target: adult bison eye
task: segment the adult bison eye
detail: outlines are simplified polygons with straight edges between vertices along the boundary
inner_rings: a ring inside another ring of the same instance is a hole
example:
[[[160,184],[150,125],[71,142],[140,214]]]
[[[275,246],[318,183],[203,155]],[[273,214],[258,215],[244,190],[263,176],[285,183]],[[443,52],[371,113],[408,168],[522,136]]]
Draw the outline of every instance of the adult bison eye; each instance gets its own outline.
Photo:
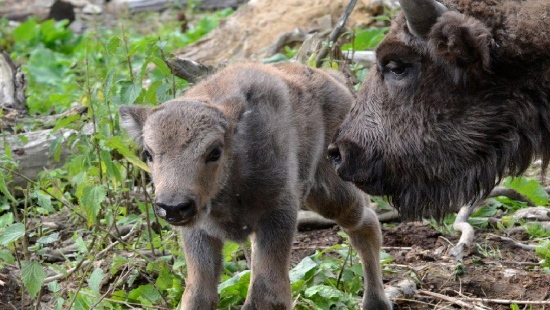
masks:
[[[143,154],[145,157],[147,162],[152,162],[153,160],[153,158],[151,154],[148,150],[143,150]]]
[[[410,66],[410,65],[392,61],[391,61],[385,66],[387,71],[397,76],[401,76],[407,73]]]
[[[216,147],[210,152],[206,158],[206,162],[215,162],[219,160],[222,154],[222,148],[220,147]]]

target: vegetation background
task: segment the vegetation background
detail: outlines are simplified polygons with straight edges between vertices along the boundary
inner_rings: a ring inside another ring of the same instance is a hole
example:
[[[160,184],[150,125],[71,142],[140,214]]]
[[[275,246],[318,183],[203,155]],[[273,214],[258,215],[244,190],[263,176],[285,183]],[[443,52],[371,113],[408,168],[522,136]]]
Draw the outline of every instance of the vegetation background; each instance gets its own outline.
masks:
[[[6,309],[174,309],[185,287],[186,267],[178,236],[167,223],[156,217],[150,206],[152,189],[138,151],[119,129],[117,111],[120,104],[141,104],[154,106],[185,92],[188,82],[172,75],[165,62],[175,50],[194,42],[212,30],[234,11],[228,9],[205,13],[190,7],[181,8],[192,18],[186,31],[181,32],[181,23],[174,18],[170,22],[158,20],[158,14],[141,14],[119,19],[115,27],[107,27],[100,21],[79,35],[66,28],[67,22],[28,20],[16,26],[0,19],[0,45],[23,69],[28,80],[27,103],[31,117],[10,128],[2,127],[3,148],[0,157],[0,305]],[[294,265],[290,273],[296,309],[357,309],[362,292],[362,273],[359,263],[344,234],[340,233],[341,243],[321,248]],[[498,197],[490,200],[473,215],[470,222],[478,227],[505,230],[519,225],[529,232],[529,242],[535,245],[538,262],[531,267],[535,273],[550,274],[550,232],[542,225],[517,221],[510,215],[527,204],[504,197]],[[13,134],[24,143],[29,142],[26,133],[46,128],[52,129],[52,134],[67,129],[71,134],[52,143],[49,152],[60,168],[42,171],[36,180],[26,179],[26,186],[13,186],[14,178],[21,177],[12,147],[6,137]],[[219,289],[221,309],[239,308],[246,295],[250,273],[247,266],[248,244],[227,243],[224,249],[224,271]],[[540,206],[548,206],[548,194],[538,180],[528,178],[506,179],[503,185],[516,190]],[[344,49],[372,49],[383,38],[386,28],[355,29],[346,35],[348,42]],[[46,124],[33,116],[61,113],[76,105],[82,105],[88,108],[86,115],[71,115]],[[297,47],[286,46],[280,53],[265,61],[284,61],[293,57]],[[446,234],[452,234],[452,215],[443,224],[426,219],[426,223]],[[385,252],[380,255],[386,274],[395,272],[394,258]],[[359,84],[368,70],[359,64],[347,64]],[[345,65],[333,59],[327,59],[325,66],[337,67]],[[381,208],[389,208],[382,197],[373,197]],[[73,150],[67,158],[62,157],[62,149]],[[388,12],[379,19],[389,20],[394,12]],[[490,222],[496,217],[500,218],[496,224]],[[519,307],[512,302],[510,308]]]

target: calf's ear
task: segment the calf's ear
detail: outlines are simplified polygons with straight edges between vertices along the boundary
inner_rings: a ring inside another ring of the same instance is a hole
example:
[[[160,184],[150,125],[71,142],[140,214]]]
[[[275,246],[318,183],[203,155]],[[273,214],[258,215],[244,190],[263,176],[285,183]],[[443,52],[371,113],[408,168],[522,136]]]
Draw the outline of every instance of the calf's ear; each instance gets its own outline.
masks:
[[[133,105],[127,105],[119,107],[120,123],[121,128],[125,129],[134,140],[141,146],[142,144],[142,130],[148,115],[150,108],[146,107],[139,106]]]
[[[428,45],[435,62],[442,62],[450,69],[454,69],[455,81],[474,80],[484,73],[490,72],[490,49],[493,42],[492,36],[490,31],[481,21],[454,11],[448,11],[438,18],[436,23],[432,28],[428,37]]]

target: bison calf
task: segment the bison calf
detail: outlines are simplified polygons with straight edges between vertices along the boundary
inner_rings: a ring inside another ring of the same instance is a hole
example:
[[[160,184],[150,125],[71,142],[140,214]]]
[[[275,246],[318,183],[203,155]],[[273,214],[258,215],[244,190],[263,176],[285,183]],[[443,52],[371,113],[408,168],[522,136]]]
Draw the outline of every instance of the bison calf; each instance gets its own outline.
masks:
[[[351,242],[361,257],[365,278],[363,309],[392,309],[384,294],[379,259],[381,233],[376,214],[366,207],[365,196],[351,184],[342,181],[337,175],[325,155],[326,148],[349,109],[353,99],[340,76],[294,64],[283,64],[274,66],[246,64],[229,66],[188,90],[184,96],[167,102],[155,108],[124,106],[120,108],[121,124],[143,148],[155,187],[154,208],[158,215],[180,228],[188,270],[186,288],[181,301],[181,309],[215,309],[218,301],[217,287],[222,267],[221,253],[224,240],[242,241],[252,236],[251,284],[243,309],[290,309],[292,303],[288,272],[290,252],[296,227],[297,212],[302,204],[328,218],[333,219],[349,234]]]
[[[395,20],[389,32],[376,50],[377,60],[366,79],[357,99],[329,151],[338,173],[345,180],[352,181],[367,193],[390,196],[404,218],[417,218],[421,216],[439,217],[465,204],[473,203],[488,194],[501,177],[509,174],[516,175],[524,172],[534,158],[542,157],[544,167],[550,159],[550,1],[544,0],[445,0],[440,3],[433,0],[400,0],[403,11]]]

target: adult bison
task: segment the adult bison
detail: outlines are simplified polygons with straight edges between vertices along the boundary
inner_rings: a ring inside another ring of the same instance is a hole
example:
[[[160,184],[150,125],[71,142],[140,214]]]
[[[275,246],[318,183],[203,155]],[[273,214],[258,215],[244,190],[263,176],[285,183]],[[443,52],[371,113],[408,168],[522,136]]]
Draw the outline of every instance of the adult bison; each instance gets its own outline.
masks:
[[[403,11],[395,20],[388,34],[376,50],[377,60],[366,79],[356,101],[329,150],[329,155],[342,179],[354,182],[364,192],[376,195],[388,195],[404,218],[417,218],[421,216],[438,217],[463,205],[473,203],[486,195],[504,175],[523,173],[534,158],[542,158],[545,167],[550,159],[550,0],[444,0],[440,3],[432,0],[400,0]]]
[[[298,208],[304,204],[324,216],[333,219],[344,228],[362,260],[365,277],[363,309],[389,310],[392,306],[384,294],[379,257],[382,237],[376,213],[366,207],[365,194],[338,177],[324,154],[328,144],[350,108],[353,98],[340,75],[295,64],[265,65],[242,64],[229,66],[188,90],[185,95],[154,108],[139,106],[124,106],[120,108],[121,124],[143,148],[155,186],[155,212],[170,223],[181,227],[188,275],[180,309],[216,309],[218,300],[217,286],[222,270],[222,247],[225,240],[243,241],[252,235],[251,281],[247,299],[242,309],[289,310],[292,304],[288,270]]]

